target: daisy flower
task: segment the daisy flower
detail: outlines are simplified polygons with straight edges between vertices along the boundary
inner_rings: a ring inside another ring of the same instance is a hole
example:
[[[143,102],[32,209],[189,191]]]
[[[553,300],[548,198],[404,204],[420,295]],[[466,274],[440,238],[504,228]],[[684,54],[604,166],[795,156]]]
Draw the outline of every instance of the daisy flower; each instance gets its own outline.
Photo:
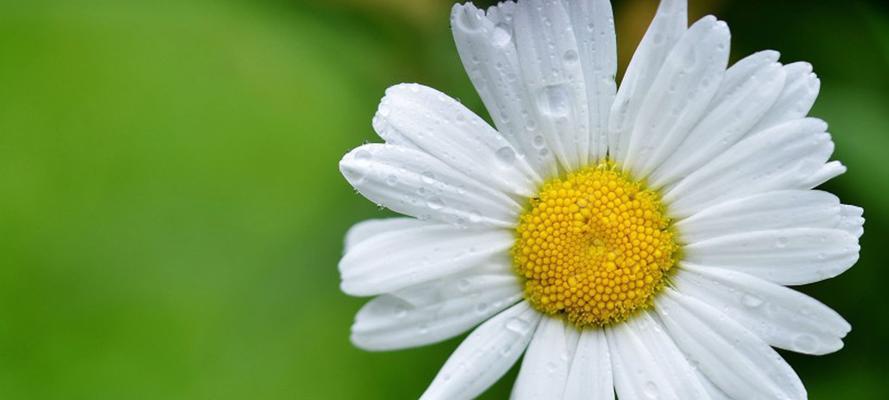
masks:
[[[851,326],[829,307],[788,287],[836,277],[857,262],[863,223],[862,210],[814,188],[846,170],[838,161],[829,161],[834,147],[824,121],[806,117],[819,91],[819,81],[807,63],[780,64],[777,51],[758,52],[728,67],[730,31],[725,23],[710,15],[688,26],[685,0],[663,0],[618,87],[614,21],[608,0],[518,0],[481,10],[469,3],[455,6],[450,20],[459,54],[493,121],[494,128],[457,101],[433,89],[413,83],[388,88],[372,124],[385,143],[366,144],[348,153],[339,164],[344,177],[367,199],[407,217],[360,222],[348,232],[341,262],[342,290],[354,296],[376,296],[357,313],[350,340],[360,348],[377,351],[408,348],[442,341],[471,330],[423,394],[422,399],[466,399],[476,397],[505,374],[524,354],[512,394],[516,399],[665,399],[801,399],[807,396],[802,382],[773,347],[813,355],[838,351]]]

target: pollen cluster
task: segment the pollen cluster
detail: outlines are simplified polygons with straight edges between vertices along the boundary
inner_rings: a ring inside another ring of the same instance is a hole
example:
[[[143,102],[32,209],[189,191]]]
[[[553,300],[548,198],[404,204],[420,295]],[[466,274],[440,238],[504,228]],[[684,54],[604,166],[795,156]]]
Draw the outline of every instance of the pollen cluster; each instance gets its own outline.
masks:
[[[531,200],[530,209],[521,216],[513,256],[517,272],[525,279],[524,290],[526,299],[539,311],[553,315],[561,315],[576,326],[603,326],[626,320],[635,312],[650,306],[656,293],[662,288],[679,255],[677,240],[657,192],[646,189],[641,182],[635,181],[610,162],[603,162],[545,184],[537,197]]]

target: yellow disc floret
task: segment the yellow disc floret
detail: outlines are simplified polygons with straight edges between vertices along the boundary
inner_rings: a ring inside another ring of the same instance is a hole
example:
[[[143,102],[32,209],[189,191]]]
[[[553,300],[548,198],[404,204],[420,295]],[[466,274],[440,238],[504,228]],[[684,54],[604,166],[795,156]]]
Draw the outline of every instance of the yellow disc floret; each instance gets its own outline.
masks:
[[[518,273],[525,279],[525,296],[536,309],[547,314],[562,315],[576,326],[602,326],[626,320],[635,312],[650,306],[656,293],[662,288],[679,255],[677,239],[657,192],[645,188],[642,182],[635,181],[609,161],[598,164],[545,184],[537,197],[531,200],[530,209],[522,215],[517,231],[517,240],[512,252]]]

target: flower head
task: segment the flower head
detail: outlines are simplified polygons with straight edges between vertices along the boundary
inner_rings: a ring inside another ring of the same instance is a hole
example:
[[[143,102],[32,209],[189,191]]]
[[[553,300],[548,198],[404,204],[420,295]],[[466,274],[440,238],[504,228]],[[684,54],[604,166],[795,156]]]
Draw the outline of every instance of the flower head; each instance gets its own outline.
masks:
[[[385,143],[363,145],[346,155],[339,166],[347,180],[366,198],[408,217],[361,222],[349,231],[340,267],[345,293],[375,297],[359,312],[351,336],[357,346],[374,351],[428,345],[472,330],[422,396],[427,399],[474,398],[496,381],[524,354],[513,396],[518,398],[621,399],[806,398],[806,392],[795,372],[771,347],[814,355],[837,351],[851,326],[830,308],[784,285],[801,285],[837,276],[857,262],[863,212],[814,187],[846,171],[838,161],[829,161],[834,148],[825,122],[807,116],[820,88],[809,63],[780,64],[775,51],[758,52],[728,67],[730,33],[726,24],[709,15],[688,27],[685,0],[662,1],[618,88],[615,37],[611,7],[607,0],[519,0],[480,10],[471,4],[455,5],[451,22],[459,54],[497,129],[439,91],[413,83],[389,88],[372,123]]]

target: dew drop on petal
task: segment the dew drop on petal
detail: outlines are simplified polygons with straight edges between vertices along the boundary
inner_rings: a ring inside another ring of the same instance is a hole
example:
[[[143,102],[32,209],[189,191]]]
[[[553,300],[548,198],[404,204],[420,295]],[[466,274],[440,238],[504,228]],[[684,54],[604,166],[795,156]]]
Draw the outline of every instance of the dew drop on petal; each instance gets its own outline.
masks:
[[[498,160],[507,165],[511,165],[515,161],[516,155],[514,150],[507,146],[501,148],[496,151],[496,156]]]
[[[569,50],[564,53],[563,58],[566,62],[571,63],[576,63],[578,59],[578,55],[576,51],[572,50]]]
[[[779,248],[784,248],[787,246],[788,242],[788,238],[786,237],[779,237],[776,241],[776,247]]]
[[[570,110],[570,98],[568,88],[562,84],[545,86],[538,94],[538,107],[542,114],[552,117],[566,117]]]
[[[363,161],[368,161],[372,159],[372,156],[370,152],[366,150],[362,149],[357,151],[356,151],[354,156],[356,160]]]
[[[763,304],[763,300],[757,297],[750,294],[745,293],[742,297],[742,304],[747,307],[752,308],[756,308]]]
[[[818,340],[814,336],[807,334],[801,334],[795,337],[794,337],[792,342],[793,344],[794,350],[805,353],[811,353],[818,349]]]
[[[520,318],[511,318],[506,324],[506,329],[513,332],[524,335],[530,328],[530,324],[526,321]]]
[[[426,171],[422,173],[422,181],[427,184],[431,184],[435,182],[435,174],[430,171]]]
[[[430,209],[434,210],[438,210],[444,207],[444,204],[442,200],[438,197],[434,197],[427,200],[427,205]]]
[[[492,42],[495,46],[500,47],[505,47],[510,44],[511,40],[511,36],[509,32],[508,27],[502,24],[498,24],[495,28],[492,34]]]

